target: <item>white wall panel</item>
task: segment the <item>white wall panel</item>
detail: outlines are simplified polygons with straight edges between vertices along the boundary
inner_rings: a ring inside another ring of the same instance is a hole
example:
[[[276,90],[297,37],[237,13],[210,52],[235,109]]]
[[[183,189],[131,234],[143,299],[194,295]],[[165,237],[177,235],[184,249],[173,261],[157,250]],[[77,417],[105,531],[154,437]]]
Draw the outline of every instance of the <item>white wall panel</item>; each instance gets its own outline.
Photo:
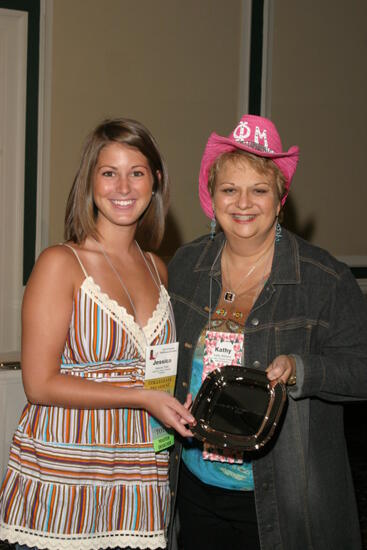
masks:
[[[20,370],[6,370],[0,367],[0,430],[0,482],[3,476],[8,460],[10,444],[21,414],[22,410],[26,403],[26,398],[23,389]]]
[[[24,179],[26,86],[27,48],[27,13],[10,10],[0,9],[0,353],[19,350],[20,342],[20,311],[22,295],[23,225]]]

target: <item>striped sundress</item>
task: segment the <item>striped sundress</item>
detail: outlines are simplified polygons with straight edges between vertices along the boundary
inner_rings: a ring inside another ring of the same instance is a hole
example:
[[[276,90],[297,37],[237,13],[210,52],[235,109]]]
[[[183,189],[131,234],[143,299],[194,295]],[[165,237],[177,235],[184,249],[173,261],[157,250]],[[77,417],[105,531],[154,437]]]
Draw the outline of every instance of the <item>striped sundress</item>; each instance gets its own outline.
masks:
[[[169,512],[168,451],[154,452],[148,413],[144,410],[130,409],[102,409],[82,410],[28,404],[23,412],[11,446],[9,462],[0,493],[0,539],[33,547],[52,549],[147,548],[166,548],[165,536]],[[74,300],[71,321],[61,361],[61,372],[66,376],[84,377],[97,383],[106,382],[127,388],[141,388],[144,380],[146,344],[162,344],[175,341],[176,337],[172,311],[166,289],[160,284],[158,304],[146,326],[142,330],[123,307],[103,293],[81,264],[85,278]]]

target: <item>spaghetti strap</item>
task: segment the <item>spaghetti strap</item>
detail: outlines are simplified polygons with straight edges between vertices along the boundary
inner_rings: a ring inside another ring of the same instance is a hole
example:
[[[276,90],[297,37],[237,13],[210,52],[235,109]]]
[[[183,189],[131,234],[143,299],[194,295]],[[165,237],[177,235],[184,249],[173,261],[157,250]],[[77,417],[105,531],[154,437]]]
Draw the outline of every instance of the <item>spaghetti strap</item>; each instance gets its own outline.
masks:
[[[159,291],[162,284],[155,262],[151,253],[147,252],[154,267],[157,279],[158,279],[158,284],[157,282],[148,263],[146,258],[137,241],[135,241],[137,247],[142,257],[143,261],[144,261],[149,272],[154,282],[158,289]]]
[[[156,264],[154,260],[154,258],[151,252],[148,252],[148,254],[154,267],[155,271],[156,274],[160,285],[162,285],[162,284],[158,270]]]
[[[79,263],[84,274],[86,278],[88,278],[88,274],[76,250],[70,245],[66,243],[59,243],[63,246],[65,246],[69,248],[73,252]]]

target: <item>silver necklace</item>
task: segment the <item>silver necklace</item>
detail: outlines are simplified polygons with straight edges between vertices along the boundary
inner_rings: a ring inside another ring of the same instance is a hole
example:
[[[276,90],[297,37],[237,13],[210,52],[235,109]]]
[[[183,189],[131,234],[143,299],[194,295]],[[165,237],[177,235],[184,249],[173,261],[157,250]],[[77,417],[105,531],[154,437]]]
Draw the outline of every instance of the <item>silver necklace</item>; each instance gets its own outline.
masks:
[[[136,322],[140,325],[138,322],[137,312],[129,292],[122,279],[122,278],[113,263],[106,251],[103,245],[98,240],[94,239],[101,249],[104,257],[108,263],[118,279],[129,301],[133,311]],[[144,262],[148,269],[157,287],[159,288],[154,278],[148,263],[137,241],[134,241],[144,261]]]
[[[236,295],[238,295],[238,292],[246,279],[250,276],[265,257],[274,243],[272,242],[271,244],[265,251],[256,261],[245,274],[243,278],[242,278],[237,286],[236,290],[227,289],[224,294],[224,301],[229,303],[233,303],[236,299]],[[230,288],[234,288],[233,287],[229,279],[229,273],[226,256],[224,256],[225,261],[226,279],[228,282]],[[227,244],[227,240],[224,245],[223,254]]]

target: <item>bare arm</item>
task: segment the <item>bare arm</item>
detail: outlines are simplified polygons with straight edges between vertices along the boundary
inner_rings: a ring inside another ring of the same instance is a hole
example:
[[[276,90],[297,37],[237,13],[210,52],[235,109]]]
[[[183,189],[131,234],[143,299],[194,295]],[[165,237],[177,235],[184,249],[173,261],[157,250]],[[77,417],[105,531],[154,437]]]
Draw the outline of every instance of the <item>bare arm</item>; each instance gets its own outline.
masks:
[[[62,247],[53,247],[42,253],[33,271],[25,292],[22,310],[22,371],[24,388],[28,399],[33,403],[71,408],[144,408],[150,412],[167,426],[173,427],[183,435],[189,435],[189,431],[182,427],[181,417],[188,423],[192,421],[191,414],[175,399],[165,393],[141,389],[120,388],[107,383],[97,383],[80,378],[60,374],[60,362],[71,318],[74,294],[81,281],[80,268],[69,252]]]

